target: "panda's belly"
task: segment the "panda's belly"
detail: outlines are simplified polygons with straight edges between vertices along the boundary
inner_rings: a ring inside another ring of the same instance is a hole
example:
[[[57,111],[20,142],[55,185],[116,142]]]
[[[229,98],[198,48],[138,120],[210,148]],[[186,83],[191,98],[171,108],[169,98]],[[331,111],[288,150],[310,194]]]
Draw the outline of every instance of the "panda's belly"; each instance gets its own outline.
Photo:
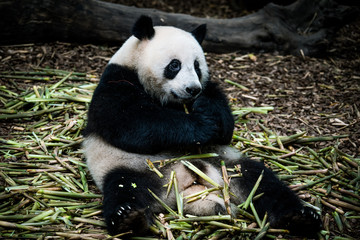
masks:
[[[147,171],[148,167],[146,163],[146,159],[149,159],[151,161],[177,157],[173,154],[167,153],[158,154],[154,155],[148,155],[132,153],[127,152],[113,146],[107,143],[99,137],[95,135],[92,135],[85,138],[83,145],[84,152],[87,163],[88,168],[96,184],[100,190],[102,190],[103,182],[104,178],[108,173],[116,168],[122,167],[138,171],[143,172]]]

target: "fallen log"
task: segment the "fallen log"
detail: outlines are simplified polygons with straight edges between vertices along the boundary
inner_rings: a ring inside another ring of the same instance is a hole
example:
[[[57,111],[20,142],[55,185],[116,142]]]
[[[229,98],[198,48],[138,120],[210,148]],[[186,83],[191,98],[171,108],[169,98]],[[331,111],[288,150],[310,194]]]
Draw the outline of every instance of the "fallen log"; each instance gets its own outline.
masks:
[[[332,38],[337,29],[353,18],[358,12],[358,8],[339,5],[335,0],[299,0],[288,6],[281,6],[273,4],[269,4],[255,13],[240,18],[224,19],[201,18],[183,14],[168,13],[153,9],[137,8],[96,0],[64,0],[60,1],[52,0],[1,0],[0,5],[0,44],[4,45],[24,43],[59,41],[119,45],[129,36],[131,27],[136,19],[141,15],[151,16],[156,25],[173,25],[189,31],[200,24],[207,23],[208,33],[203,45],[205,51],[216,52],[220,53],[234,51],[265,51],[270,52],[277,51],[284,54],[298,54],[313,55],[322,53]]]

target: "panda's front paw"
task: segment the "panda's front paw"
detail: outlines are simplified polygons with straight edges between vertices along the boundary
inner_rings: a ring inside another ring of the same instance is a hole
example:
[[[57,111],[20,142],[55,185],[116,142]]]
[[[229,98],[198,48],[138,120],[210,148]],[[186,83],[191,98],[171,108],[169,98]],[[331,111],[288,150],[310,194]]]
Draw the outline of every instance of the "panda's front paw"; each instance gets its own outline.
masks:
[[[291,234],[296,235],[305,235],[309,237],[316,237],[316,234],[320,231],[322,226],[322,222],[319,214],[313,209],[305,206],[300,210],[295,211],[295,212],[291,217],[288,222],[288,226],[286,227],[289,229]]]
[[[146,209],[141,209],[132,204],[126,203],[121,205],[120,205],[110,213],[104,211],[105,219],[108,230],[111,235],[115,235],[121,233],[130,232],[141,235],[145,233],[148,229],[148,225],[149,225],[147,216]]]

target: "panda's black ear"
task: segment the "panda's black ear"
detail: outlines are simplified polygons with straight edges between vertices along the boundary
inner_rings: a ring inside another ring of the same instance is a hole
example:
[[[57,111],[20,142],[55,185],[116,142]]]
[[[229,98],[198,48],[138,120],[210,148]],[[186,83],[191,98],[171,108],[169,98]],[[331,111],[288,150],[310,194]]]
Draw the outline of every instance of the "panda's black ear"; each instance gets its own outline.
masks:
[[[191,32],[192,34],[199,43],[200,44],[201,44],[205,37],[207,29],[206,28],[206,24],[203,24],[199,26]]]
[[[135,23],[132,29],[132,34],[137,38],[140,40],[146,39],[150,39],[154,36],[155,32],[155,31],[153,27],[153,23],[151,18],[147,16],[142,15]]]

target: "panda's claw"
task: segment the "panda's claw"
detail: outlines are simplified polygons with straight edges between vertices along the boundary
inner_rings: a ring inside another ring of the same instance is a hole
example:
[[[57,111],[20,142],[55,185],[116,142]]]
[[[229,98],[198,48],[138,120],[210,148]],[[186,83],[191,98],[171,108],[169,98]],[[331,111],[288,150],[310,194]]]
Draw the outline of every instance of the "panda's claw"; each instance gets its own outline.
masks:
[[[120,210],[118,210],[117,213],[117,215],[121,216],[122,215],[122,211]]]
[[[131,231],[135,233],[142,233],[146,231],[148,227],[148,222],[146,213],[145,209],[139,208],[133,204],[129,203],[125,203],[118,206],[111,216],[105,217],[106,222],[111,224],[107,224],[109,233],[113,235],[117,234]]]
[[[288,226],[287,226],[289,229],[291,234],[300,235],[304,235],[304,232],[306,232],[308,236],[312,237],[316,235],[320,230],[322,226],[322,224],[320,216],[313,208],[307,207],[306,206],[301,209],[294,212],[290,218],[288,222]]]

